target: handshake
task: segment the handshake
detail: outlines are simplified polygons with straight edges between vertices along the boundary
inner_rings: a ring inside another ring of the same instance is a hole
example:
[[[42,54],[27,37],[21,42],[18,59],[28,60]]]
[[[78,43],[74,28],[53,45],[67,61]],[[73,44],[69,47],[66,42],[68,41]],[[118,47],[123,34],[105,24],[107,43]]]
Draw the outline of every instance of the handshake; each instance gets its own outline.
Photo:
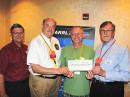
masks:
[[[69,70],[69,68],[65,66],[64,66],[57,68],[57,73],[59,74],[63,74],[65,76],[70,78],[74,76],[74,72]]]

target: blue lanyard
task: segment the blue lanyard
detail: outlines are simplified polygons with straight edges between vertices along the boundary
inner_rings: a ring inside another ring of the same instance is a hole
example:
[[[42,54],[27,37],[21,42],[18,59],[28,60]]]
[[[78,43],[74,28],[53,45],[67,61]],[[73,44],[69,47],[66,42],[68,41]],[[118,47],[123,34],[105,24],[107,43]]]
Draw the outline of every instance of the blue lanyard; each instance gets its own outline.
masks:
[[[113,42],[109,47],[104,53],[101,57],[101,55],[103,47],[103,45],[100,52],[100,58],[103,58],[106,54],[111,48],[114,44],[116,40],[114,41]]]

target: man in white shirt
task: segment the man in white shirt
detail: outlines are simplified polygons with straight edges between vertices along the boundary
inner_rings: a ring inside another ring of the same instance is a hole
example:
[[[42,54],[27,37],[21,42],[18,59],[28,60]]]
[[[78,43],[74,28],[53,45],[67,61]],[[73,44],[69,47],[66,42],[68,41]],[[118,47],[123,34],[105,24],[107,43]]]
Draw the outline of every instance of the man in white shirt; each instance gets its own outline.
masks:
[[[69,71],[70,70],[66,67],[59,67],[59,59],[61,50],[59,42],[53,35],[55,31],[56,23],[54,19],[50,18],[47,18],[43,20],[43,24],[42,33],[32,40],[29,46],[28,51],[27,59],[27,63],[29,66],[29,70],[31,74],[30,75],[30,84],[31,96],[34,97],[57,97],[58,89],[58,75],[64,74],[62,75],[68,75]]]

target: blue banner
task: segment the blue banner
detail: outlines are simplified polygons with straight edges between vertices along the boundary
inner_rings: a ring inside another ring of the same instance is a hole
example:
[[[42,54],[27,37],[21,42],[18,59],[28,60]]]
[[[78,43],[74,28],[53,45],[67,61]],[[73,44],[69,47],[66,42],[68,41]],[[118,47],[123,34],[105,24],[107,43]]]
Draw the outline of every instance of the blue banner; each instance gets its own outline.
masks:
[[[72,44],[72,42],[70,36],[70,30],[72,26],[62,26],[58,25],[56,28],[55,35],[54,36],[58,38],[60,42],[61,47],[67,46]],[[90,27],[80,26],[83,27],[85,36],[83,42],[85,45],[90,45],[88,46],[94,47],[94,43],[95,33],[95,28],[94,27]]]

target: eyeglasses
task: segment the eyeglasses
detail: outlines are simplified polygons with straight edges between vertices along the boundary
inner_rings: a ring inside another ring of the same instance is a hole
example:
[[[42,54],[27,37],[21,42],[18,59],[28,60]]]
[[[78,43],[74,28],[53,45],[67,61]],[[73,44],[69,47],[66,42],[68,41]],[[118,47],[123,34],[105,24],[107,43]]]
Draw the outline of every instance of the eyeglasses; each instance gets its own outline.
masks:
[[[84,33],[72,33],[71,36],[77,36],[75,35],[79,36],[83,34]]]
[[[13,35],[23,35],[25,33],[23,32],[12,32]]]
[[[100,33],[111,32],[113,32],[113,30],[100,30]]]

